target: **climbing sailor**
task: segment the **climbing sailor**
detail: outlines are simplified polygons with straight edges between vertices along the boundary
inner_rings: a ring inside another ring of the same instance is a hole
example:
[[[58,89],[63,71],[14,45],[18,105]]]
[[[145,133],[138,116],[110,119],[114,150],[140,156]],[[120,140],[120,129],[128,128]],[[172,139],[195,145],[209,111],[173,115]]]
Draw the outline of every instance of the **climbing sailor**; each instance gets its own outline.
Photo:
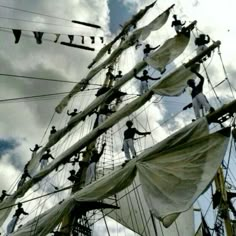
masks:
[[[134,159],[136,156],[136,152],[134,146],[134,142],[133,142],[135,134],[143,135],[145,136],[151,134],[151,132],[141,132],[139,131],[135,128],[130,128],[133,126],[133,122],[130,120],[126,122],[126,126],[129,128],[124,131],[124,139],[123,146],[122,150],[124,151],[126,159],[126,163],[127,162],[131,159],[129,150],[130,150]]]
[[[192,103],[196,118],[200,118],[200,110],[202,107],[208,112],[213,112],[215,109],[212,107],[210,105],[204,94],[202,93],[204,81],[204,77],[193,68],[195,67],[193,67],[189,70],[195,74],[196,74],[199,79],[200,77],[200,81],[197,86],[196,84],[195,86],[195,81],[192,79],[188,80],[187,83],[190,88],[192,88],[191,94],[192,98]]]
[[[79,180],[77,176],[76,175],[76,171],[74,170],[69,171],[70,173],[70,175],[67,179],[73,183],[77,181],[78,180]]]
[[[148,71],[147,70],[143,70],[143,76],[139,77],[136,75],[137,73],[136,69],[134,69],[134,77],[139,80],[141,81],[140,86],[140,93],[141,95],[148,91],[148,80],[158,80],[162,77],[154,78],[153,78],[148,75]]]
[[[27,167],[29,166],[25,166],[24,171],[18,184],[17,189],[22,186],[25,182],[27,178],[27,177],[32,178],[29,173]]]
[[[78,114],[77,109],[74,109],[73,112],[70,113],[68,109],[67,111],[67,115],[70,116],[71,116],[71,118]]]
[[[195,44],[197,47],[197,54],[199,54],[207,48],[206,43],[207,45],[210,41],[210,39],[209,35],[201,34],[195,39]],[[211,53],[210,51],[208,54],[208,57],[210,57]]]
[[[103,105],[100,109],[99,112],[95,112],[97,113],[97,124],[99,125],[104,122],[107,117],[108,116],[115,112],[116,111],[111,111],[113,110],[109,109],[108,104]]]
[[[173,19],[171,27],[174,27],[177,34],[181,33],[183,29],[183,25],[184,26],[186,22],[182,23],[180,22],[182,21],[177,19],[177,15],[173,15],[174,21]]]
[[[96,163],[98,163],[100,158],[102,155],[104,151],[106,144],[107,143],[103,143],[100,153],[98,153],[97,148],[93,149],[91,156],[89,165],[86,172],[85,185],[87,185],[91,183],[92,183],[92,181],[96,179]]]
[[[56,126],[52,126],[50,133],[50,135],[52,135],[56,133],[57,131],[55,127]]]
[[[0,197],[0,202],[1,202],[6,198],[4,197],[10,196],[12,195],[7,194],[6,190],[2,190],[2,195]]]
[[[30,147],[30,151],[33,152],[37,152],[37,150],[38,150],[43,146],[40,146],[37,144],[36,143],[34,149],[31,149]]]
[[[17,205],[18,207],[14,214],[12,219],[8,225],[7,226],[7,231],[6,235],[10,234],[10,233],[14,232],[15,227],[19,219],[21,214],[26,215],[30,215],[27,212],[26,213],[22,207],[22,203],[18,203]]]
[[[42,158],[41,156],[39,163],[40,161],[40,170],[42,170],[46,165],[47,167],[48,160],[49,158],[53,159],[55,158],[51,155],[50,150],[51,149],[47,149],[46,153],[42,155]]]
[[[108,70],[106,74],[106,77],[104,82],[104,86],[107,87],[112,87],[110,86],[115,78],[115,77],[112,72],[113,71],[113,67],[111,65],[110,67],[109,65]]]
[[[148,56],[150,52],[158,48],[159,47],[161,46],[159,45],[157,46],[152,48],[152,46],[151,48],[149,44],[146,44],[144,50],[143,48],[144,58]]]

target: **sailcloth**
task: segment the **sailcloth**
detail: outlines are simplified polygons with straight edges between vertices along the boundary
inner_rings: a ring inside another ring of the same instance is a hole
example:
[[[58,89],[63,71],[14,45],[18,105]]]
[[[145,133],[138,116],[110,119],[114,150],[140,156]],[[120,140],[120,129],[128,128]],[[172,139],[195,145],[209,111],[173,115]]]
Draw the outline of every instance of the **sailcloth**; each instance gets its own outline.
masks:
[[[147,12],[147,11],[155,5],[156,1],[151,4],[147,6],[143,9],[142,9],[136,14],[128,21],[124,24],[121,31],[111,42],[106,45],[101,49],[100,50],[96,56],[93,60],[93,61],[88,67],[90,68],[102,58],[105,54],[105,53],[109,51],[112,47],[121,37],[125,35],[129,32],[130,28],[137,24],[137,23]]]
[[[109,58],[108,58],[103,62],[95,68],[91,70],[88,74],[85,79],[82,80],[77,84],[75,86],[68,95],[64,97],[60,104],[55,109],[57,113],[61,113],[68,103],[73,96],[86,87],[88,83],[96,74],[107,66],[111,63],[115,61],[115,59],[119,57],[123,51],[134,45],[139,38],[141,37],[142,33],[144,27],[135,31],[126,39],[124,43],[123,43],[116,49],[112,52]],[[158,28],[160,28],[164,25],[166,21],[165,17],[160,17],[159,15],[159,20],[154,21],[158,26]],[[169,15],[169,8],[168,10],[163,12],[162,15]]]
[[[77,202],[97,201],[102,200],[117,193],[128,187],[133,181],[138,173],[144,195],[146,201],[152,214],[162,221],[164,225],[168,227],[176,218],[178,214],[189,209],[202,192],[204,191],[212,180],[223,159],[223,157],[226,151],[230,132],[229,128],[216,132],[212,134],[208,134],[208,124],[206,119],[202,118],[177,132],[166,139],[150,148],[128,163],[125,167],[113,172],[108,175],[85,187],[81,190],[77,192],[62,203],[54,207],[43,214],[30,221],[16,232],[10,235],[19,236],[26,236],[32,234],[32,227],[35,228],[34,234],[41,236],[52,231],[52,230]],[[50,226],[46,223],[50,220]]]
[[[10,213],[12,209],[10,206],[14,205],[16,201],[16,199],[14,197],[10,196],[4,199],[4,201],[0,203],[0,225],[1,227]]]
[[[183,53],[189,42],[190,38],[184,34],[179,34],[173,38],[168,39],[164,44],[163,46],[159,48],[156,52],[153,53],[144,60],[151,66],[156,69],[160,71],[164,69],[167,64],[168,64],[176,58],[181,54]],[[175,45],[175,47],[172,46]]]

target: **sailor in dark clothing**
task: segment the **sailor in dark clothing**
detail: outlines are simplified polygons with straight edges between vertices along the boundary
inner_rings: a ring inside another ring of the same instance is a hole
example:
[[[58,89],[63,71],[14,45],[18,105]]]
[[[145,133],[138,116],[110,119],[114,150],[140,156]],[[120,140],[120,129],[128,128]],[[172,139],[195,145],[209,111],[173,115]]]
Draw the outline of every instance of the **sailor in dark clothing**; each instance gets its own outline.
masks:
[[[76,173],[76,171],[74,170],[69,171],[70,173],[70,175],[67,179],[73,183],[77,181],[78,180],[80,179],[75,175]]]
[[[195,44],[197,47],[197,54],[199,54],[207,48],[206,43],[207,45],[210,41],[210,39],[209,35],[201,34],[195,39]],[[210,57],[211,53],[210,54],[209,52],[208,57]]]
[[[184,26],[186,22],[182,23],[180,22],[182,21],[177,19],[177,15],[173,15],[174,21],[173,19],[171,27],[174,27],[177,34],[182,32],[183,28],[183,26]]]
[[[90,160],[90,163],[87,169],[86,174],[85,185],[92,183],[92,181],[96,179],[96,163],[98,163],[100,158],[102,155],[104,151],[106,144],[105,142],[102,146],[102,148],[99,154],[97,150],[98,149],[94,149],[92,152]]]
[[[203,91],[204,77],[200,74],[192,67],[191,70],[194,74],[196,74],[199,79],[200,77],[200,81],[197,86],[196,84],[195,86],[195,81],[192,79],[188,80],[187,82],[188,86],[192,88],[192,92],[191,92],[193,108],[197,119],[200,118],[200,109],[203,107],[207,111],[213,112],[214,110],[214,108],[210,106],[210,105],[205,96],[202,92]]]
[[[133,156],[133,158],[136,157],[136,152],[134,146],[134,142],[133,142],[135,134],[144,135],[146,136],[147,135],[151,134],[151,132],[141,132],[139,131],[135,128],[130,128],[133,126],[133,122],[129,120],[129,121],[126,122],[128,129],[127,128],[124,132],[124,134],[123,151],[125,152],[125,156],[127,160],[125,161],[129,161],[131,159],[129,150],[130,150]]]
[[[45,154],[44,153],[40,159],[40,170],[42,170],[46,165],[47,167],[48,160],[49,158],[53,159],[55,158],[51,155],[50,150],[51,149],[48,149]]]
[[[50,135],[52,135],[56,133],[57,131],[55,127],[56,126],[52,126],[50,133]]]
[[[104,86],[109,87],[110,87],[110,86],[114,80],[115,78],[115,77],[112,72],[113,71],[113,67],[111,66],[108,67],[108,72],[106,74],[106,78],[104,84]]]
[[[158,48],[159,47],[161,46],[159,45],[153,48],[151,48],[149,44],[146,44],[144,49],[143,52],[145,57],[147,57],[151,51],[152,51]]]
[[[37,150],[38,150],[43,146],[40,146],[37,144],[36,143],[34,149],[31,149],[30,147],[30,151],[33,152],[37,152]]]
[[[2,195],[0,197],[0,202],[1,202],[6,198],[4,197],[10,196],[12,195],[7,194],[6,190],[2,190]]]
[[[25,166],[24,171],[18,184],[17,189],[22,186],[25,182],[27,178],[27,177],[32,178],[29,173],[27,167],[26,168]]]
[[[146,70],[143,71],[143,76],[139,77],[136,75],[137,71],[135,69],[134,71],[134,77],[139,80],[141,81],[140,86],[140,93],[141,95],[148,91],[148,80],[158,80],[162,77],[154,78],[153,78],[148,75],[148,71]]]
[[[18,203],[17,207],[18,205],[18,207],[14,214],[12,219],[8,225],[7,228],[7,232],[6,236],[7,235],[11,233],[14,232],[15,227],[22,213],[24,215],[30,215],[27,212],[26,213],[22,207],[22,203]]]
[[[70,113],[68,109],[67,114],[69,116],[71,116],[71,118],[78,114],[77,109],[74,109],[73,112]]]
[[[112,114],[113,113],[115,112],[113,111],[110,109],[109,110],[108,104],[106,104],[102,106],[99,112],[97,112],[98,118],[97,117],[98,122],[98,126],[99,125],[104,122],[107,117],[108,116]]]

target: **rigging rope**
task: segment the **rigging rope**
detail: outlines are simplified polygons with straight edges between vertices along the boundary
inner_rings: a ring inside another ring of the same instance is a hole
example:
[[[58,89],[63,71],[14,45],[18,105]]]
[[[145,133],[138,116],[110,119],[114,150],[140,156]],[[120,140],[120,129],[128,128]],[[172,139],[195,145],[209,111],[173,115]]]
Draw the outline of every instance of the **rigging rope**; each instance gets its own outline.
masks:
[[[62,20],[70,22],[73,22],[69,19],[68,19],[60,17],[50,15],[42,13],[31,11],[23,9],[17,8],[12,7],[4,5],[0,5],[1,8],[11,9],[12,10],[24,12],[37,15],[45,16],[51,18]],[[78,20],[78,23],[83,24],[87,24],[91,26],[92,28],[92,25],[95,26],[97,26],[96,29],[97,27],[100,28],[100,26],[92,24],[84,22],[79,22]]]

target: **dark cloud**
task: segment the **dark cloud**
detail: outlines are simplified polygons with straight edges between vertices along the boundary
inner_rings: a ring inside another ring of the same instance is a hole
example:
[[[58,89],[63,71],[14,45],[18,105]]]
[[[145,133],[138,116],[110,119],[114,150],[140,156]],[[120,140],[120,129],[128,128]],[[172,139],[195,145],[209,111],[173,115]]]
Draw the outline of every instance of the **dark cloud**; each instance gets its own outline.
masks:
[[[19,147],[19,142],[17,140],[13,139],[0,139],[0,156],[1,156],[5,154],[11,150],[14,150],[18,145]]]

